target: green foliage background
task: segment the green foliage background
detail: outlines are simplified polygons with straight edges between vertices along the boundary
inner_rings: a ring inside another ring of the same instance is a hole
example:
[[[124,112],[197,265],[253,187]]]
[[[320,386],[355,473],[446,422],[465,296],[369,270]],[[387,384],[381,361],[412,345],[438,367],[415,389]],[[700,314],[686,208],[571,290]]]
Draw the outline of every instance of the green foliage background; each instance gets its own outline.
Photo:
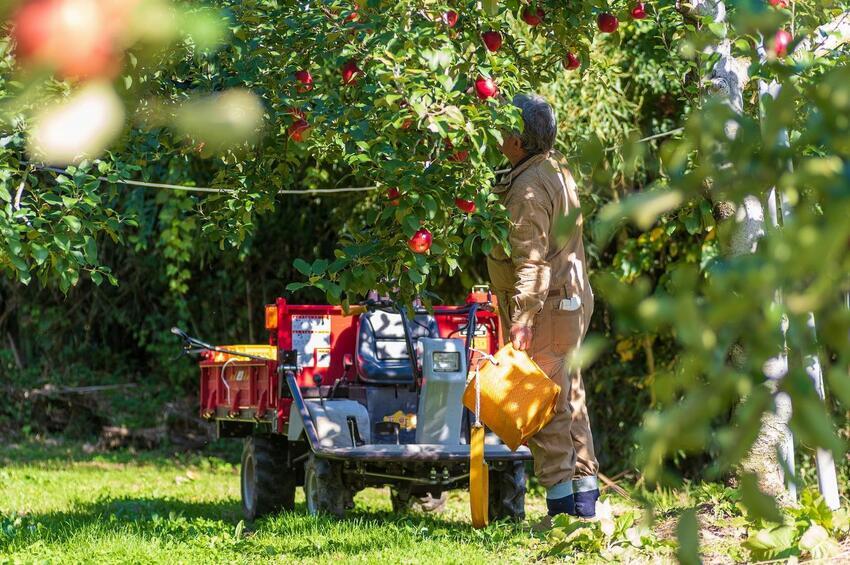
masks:
[[[641,465],[658,481],[674,470],[698,473],[713,459],[712,476],[725,472],[751,440],[770,397],[759,388],[761,363],[776,351],[780,313],[770,309],[776,287],[788,289],[795,356],[812,345],[802,330],[807,308],[825,321],[827,371],[833,384],[846,364],[848,316],[835,306],[847,283],[847,172],[846,112],[847,68],[843,53],[785,66],[772,61],[754,67],[755,76],[781,80],[784,94],[759,121],[755,80],[745,94],[747,114],[738,118],[710,99],[703,80],[714,61],[697,50],[727,34],[736,39],[735,52],[757,61],[754,37],[790,15],[770,12],[754,23],[747,4],[730,28],[683,17],[671,2],[654,3],[645,22],[623,22],[617,35],[593,34],[593,18],[603,7],[588,3],[572,14],[549,1],[548,40],[515,20],[521,4],[507,1],[499,18],[480,14],[461,2],[458,29],[448,30],[433,17],[449,6],[429,2],[429,17],[412,21],[405,2],[379,13],[380,2],[367,2],[355,23],[342,25],[351,5],[328,1],[326,13],[298,14],[291,3],[219,1],[219,20],[230,33],[218,48],[205,48],[190,33],[173,48],[148,51],[132,58],[122,85],[132,118],[120,142],[101,161],[85,163],[63,175],[33,169],[25,162],[23,125],[8,118],[0,145],[0,270],[0,329],[6,370],[15,386],[135,381],[144,387],[137,399],[117,398],[116,420],[144,424],[167,397],[194,391],[196,374],[191,362],[171,360],[178,347],[167,329],[177,324],[208,340],[221,343],[263,340],[262,305],[283,294],[297,302],[351,301],[370,288],[389,289],[398,283],[406,296],[425,287],[448,303],[461,299],[472,284],[486,281],[482,254],[505,235],[506,225],[489,192],[500,130],[518,123],[510,107],[476,101],[464,91],[477,73],[496,75],[505,95],[530,87],[544,92],[555,105],[560,124],[559,148],[568,156],[581,187],[594,283],[602,300],[590,330],[599,337],[595,363],[585,372],[602,467],[612,472],[630,465],[646,412]],[[249,87],[263,98],[266,126],[258,143],[214,154],[198,140],[167,125],[170,105],[231,87]],[[775,185],[795,190],[798,221],[749,258],[723,260],[724,230],[715,220],[715,205]],[[806,444],[841,448],[803,373],[795,371],[787,386],[803,411],[793,425]],[[16,78],[11,50],[4,42],[0,86],[5,118],[26,112],[36,103]],[[201,195],[128,187],[98,180],[102,176],[232,189],[235,195]],[[381,190],[353,195],[275,196],[276,189],[373,185]],[[511,37],[510,48],[498,56],[486,55],[476,37],[482,26],[496,26]],[[801,34],[836,13],[836,7],[802,4],[792,17]],[[428,259],[408,252],[404,241],[424,222],[435,230],[436,243]],[[287,137],[293,107],[304,111],[314,129],[308,142],[299,146]],[[355,89],[339,87],[338,66],[354,56],[365,70]],[[315,70],[316,92],[308,97],[297,92],[291,75],[308,63]],[[568,48],[581,54],[583,71],[568,74],[558,64]],[[468,219],[452,206],[454,197],[475,198],[481,212]],[[7,427],[34,416],[15,406],[5,408]],[[446,141],[471,152],[467,163],[450,162]],[[732,366],[728,353],[738,343],[750,354],[744,366]],[[396,184],[404,194],[400,207],[389,206],[383,189]],[[740,122],[739,137],[729,142],[721,130],[728,119]],[[42,94],[59,97],[69,90],[65,83],[48,82]],[[775,144],[775,134],[784,127],[793,131],[790,149]],[[292,266],[296,257],[313,262],[309,281]],[[681,128],[683,133],[645,141],[640,138]],[[779,164],[791,157],[798,167],[787,173]],[[284,287],[301,282],[291,295]],[[645,215],[652,206],[665,213]]]

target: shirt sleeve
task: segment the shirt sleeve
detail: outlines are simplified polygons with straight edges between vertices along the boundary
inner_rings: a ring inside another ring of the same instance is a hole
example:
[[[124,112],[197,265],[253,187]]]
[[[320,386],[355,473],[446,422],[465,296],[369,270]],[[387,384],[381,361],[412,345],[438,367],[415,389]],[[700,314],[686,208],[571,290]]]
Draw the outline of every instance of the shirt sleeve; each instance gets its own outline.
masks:
[[[512,324],[532,327],[535,315],[542,309],[549,290],[550,280],[550,266],[546,259],[548,254],[551,217],[550,202],[545,193],[530,186],[521,187],[517,186],[508,206],[509,211],[514,223],[510,233],[511,257],[516,278],[515,293],[512,297]]]

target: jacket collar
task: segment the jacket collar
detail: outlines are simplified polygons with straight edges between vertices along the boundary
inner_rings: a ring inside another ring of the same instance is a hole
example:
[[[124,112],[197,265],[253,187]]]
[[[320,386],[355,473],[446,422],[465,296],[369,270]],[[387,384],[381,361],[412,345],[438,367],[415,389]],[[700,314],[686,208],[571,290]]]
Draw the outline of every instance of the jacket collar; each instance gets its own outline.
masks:
[[[493,192],[499,194],[506,192],[510,189],[514,180],[532,166],[548,158],[551,152],[547,152],[529,155],[525,157],[508,171],[494,187]]]

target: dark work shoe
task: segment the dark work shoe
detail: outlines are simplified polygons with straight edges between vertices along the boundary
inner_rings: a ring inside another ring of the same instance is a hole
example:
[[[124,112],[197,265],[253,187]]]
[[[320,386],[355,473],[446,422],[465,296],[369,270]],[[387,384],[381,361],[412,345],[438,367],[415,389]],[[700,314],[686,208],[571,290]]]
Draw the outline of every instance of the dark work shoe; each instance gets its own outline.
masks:
[[[574,499],[575,515],[581,518],[593,518],[596,514],[596,503],[600,495],[598,488],[591,491],[579,492],[574,493]]]
[[[575,515],[575,500],[573,494],[573,482],[569,480],[558,484],[547,489],[546,501],[550,516],[554,516],[558,514],[568,514]]]
[[[546,499],[549,516],[555,516],[559,514],[567,514],[575,516],[576,514],[576,503],[574,495],[570,493],[570,495],[560,498],[553,499],[549,498]]]
[[[573,479],[572,483],[575,500],[576,516],[583,518],[593,518],[596,514],[596,503],[600,495],[597,476],[585,476],[583,477],[577,477]]]

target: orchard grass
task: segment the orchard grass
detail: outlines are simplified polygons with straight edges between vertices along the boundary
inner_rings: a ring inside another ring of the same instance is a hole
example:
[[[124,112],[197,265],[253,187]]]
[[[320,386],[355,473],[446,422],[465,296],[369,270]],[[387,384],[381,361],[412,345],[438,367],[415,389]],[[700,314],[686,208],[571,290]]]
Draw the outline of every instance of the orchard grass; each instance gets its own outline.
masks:
[[[447,511],[437,515],[393,514],[386,489],[366,489],[355,498],[356,507],[343,521],[306,515],[303,494],[299,488],[294,511],[248,523],[243,522],[239,503],[238,440],[222,441],[203,453],[173,454],[165,450],[142,452],[129,451],[95,452],[78,442],[29,440],[0,446],[0,562],[203,562],[414,563],[514,563],[570,561],[585,562],[675,562],[675,517],[681,508],[699,506],[702,551],[708,562],[733,562],[747,559],[740,543],[746,538],[746,522],[729,499],[729,490],[714,484],[699,484],[679,492],[659,492],[649,495],[655,505],[656,521],[639,549],[626,542],[627,536],[603,538],[599,533],[565,546],[551,533],[535,533],[531,526],[543,517],[546,508],[541,489],[533,485],[527,499],[528,518],[524,524],[498,523],[478,532],[469,526],[467,494],[457,491],[450,493]],[[615,517],[640,514],[637,503],[615,495],[606,497]],[[641,495],[629,490],[636,500]]]

